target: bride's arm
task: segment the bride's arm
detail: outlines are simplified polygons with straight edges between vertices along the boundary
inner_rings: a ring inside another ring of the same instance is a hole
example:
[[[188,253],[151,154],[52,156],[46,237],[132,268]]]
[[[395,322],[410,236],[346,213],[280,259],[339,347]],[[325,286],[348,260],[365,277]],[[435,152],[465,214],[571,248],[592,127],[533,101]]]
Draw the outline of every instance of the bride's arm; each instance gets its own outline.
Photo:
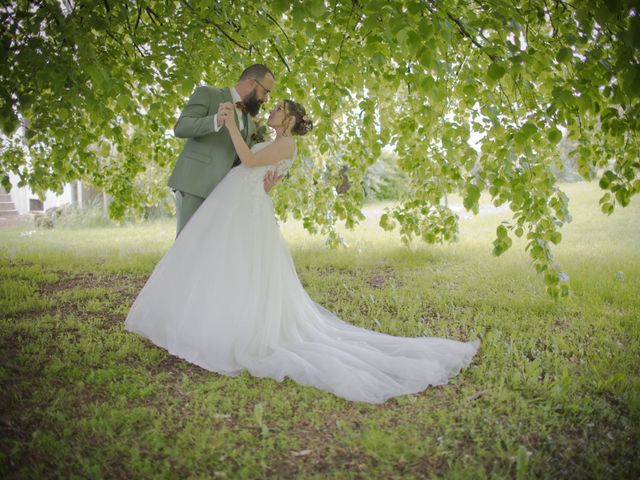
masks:
[[[251,167],[269,165],[274,164],[283,159],[292,158],[294,151],[294,140],[290,137],[286,137],[278,139],[266,147],[255,153],[252,152],[244,140],[239,130],[235,121],[235,114],[232,110],[225,119],[225,123],[237,154],[243,164]]]

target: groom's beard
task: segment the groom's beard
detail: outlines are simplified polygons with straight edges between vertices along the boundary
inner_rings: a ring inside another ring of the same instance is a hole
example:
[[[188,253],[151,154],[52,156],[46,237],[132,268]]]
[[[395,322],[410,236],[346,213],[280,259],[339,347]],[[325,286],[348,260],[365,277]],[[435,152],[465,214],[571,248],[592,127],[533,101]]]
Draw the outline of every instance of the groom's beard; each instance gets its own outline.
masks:
[[[247,111],[251,116],[255,116],[258,114],[263,103],[262,101],[258,99],[255,88],[248,94],[243,98],[243,102],[245,107]]]

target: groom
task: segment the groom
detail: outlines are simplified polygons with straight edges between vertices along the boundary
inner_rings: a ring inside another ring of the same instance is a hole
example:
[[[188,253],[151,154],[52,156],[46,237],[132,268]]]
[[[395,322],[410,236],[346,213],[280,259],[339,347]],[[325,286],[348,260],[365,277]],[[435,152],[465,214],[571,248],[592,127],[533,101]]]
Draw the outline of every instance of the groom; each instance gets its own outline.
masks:
[[[174,127],[174,133],[176,137],[188,139],[177,161],[168,183],[176,194],[177,236],[188,221],[210,193],[234,165],[235,151],[227,129],[223,127],[225,115],[230,114],[220,105],[226,102],[232,102],[236,104],[235,112],[238,126],[250,148],[253,144],[252,137],[257,129],[251,117],[258,114],[263,103],[267,100],[274,85],[274,75],[264,64],[254,64],[243,71],[235,87],[221,89],[204,86],[197,87],[179,117]],[[278,179],[272,176],[266,178],[264,188],[268,192]]]

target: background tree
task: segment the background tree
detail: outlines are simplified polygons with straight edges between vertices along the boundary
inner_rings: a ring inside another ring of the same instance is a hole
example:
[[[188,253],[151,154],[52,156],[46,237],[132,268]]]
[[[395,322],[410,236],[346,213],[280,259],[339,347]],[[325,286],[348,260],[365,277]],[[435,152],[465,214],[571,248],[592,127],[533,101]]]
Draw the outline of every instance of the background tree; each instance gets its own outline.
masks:
[[[411,180],[400,205],[381,217],[382,228],[399,227],[403,240],[448,241],[456,237],[458,216],[442,202],[448,192],[460,192],[466,208],[477,213],[480,192],[488,188],[495,205],[509,204],[514,218],[497,228],[494,252],[499,255],[510,247],[513,235],[524,237],[535,268],[543,274],[551,296],[567,293],[566,277],[553,262],[550,245],[561,241],[560,227],[570,219],[567,197],[557,188],[554,170],[562,164],[557,147],[565,131],[581,177],[593,180],[601,169],[602,211],[610,215],[617,204],[625,206],[639,189],[640,19],[635,1],[482,0],[279,0],[261,3],[232,1],[44,0],[13,2],[0,7],[0,126],[3,133],[0,175],[6,188],[10,171],[37,192],[61,189],[64,183],[80,177],[111,194],[110,212],[116,219],[155,200],[134,181],[150,164],[166,172],[175,160],[180,144],[170,133],[177,114],[196,84],[231,85],[245,66],[256,61],[270,65],[277,75],[277,97],[292,97],[306,105],[316,124],[313,136],[301,143],[301,158],[288,181],[277,188],[276,203],[279,215],[300,217],[309,231],[321,231],[334,243],[340,241],[334,227],[338,219],[354,226],[362,216],[362,177],[386,144],[392,145]],[[481,156],[467,143],[473,131],[480,135]]]
[[[399,200],[403,193],[408,187],[410,179],[409,175],[398,167],[398,157],[395,152],[384,149],[379,158],[367,170],[363,178],[363,186],[366,199],[370,201],[376,200],[381,201]]]

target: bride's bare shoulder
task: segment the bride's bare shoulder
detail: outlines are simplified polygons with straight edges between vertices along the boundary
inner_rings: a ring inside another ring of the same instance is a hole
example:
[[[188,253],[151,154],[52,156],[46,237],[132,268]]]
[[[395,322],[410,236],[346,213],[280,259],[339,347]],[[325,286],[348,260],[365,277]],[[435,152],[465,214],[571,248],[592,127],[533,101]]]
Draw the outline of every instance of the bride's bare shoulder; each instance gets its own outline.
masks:
[[[261,166],[274,164],[282,160],[294,158],[295,152],[295,146],[292,138],[281,137],[276,139],[264,147],[253,153],[253,155],[242,161],[248,166]]]
[[[289,158],[294,153],[295,149],[295,143],[292,137],[283,137],[285,136],[277,138],[274,142],[274,145],[277,145],[278,149],[286,156],[283,158]]]

